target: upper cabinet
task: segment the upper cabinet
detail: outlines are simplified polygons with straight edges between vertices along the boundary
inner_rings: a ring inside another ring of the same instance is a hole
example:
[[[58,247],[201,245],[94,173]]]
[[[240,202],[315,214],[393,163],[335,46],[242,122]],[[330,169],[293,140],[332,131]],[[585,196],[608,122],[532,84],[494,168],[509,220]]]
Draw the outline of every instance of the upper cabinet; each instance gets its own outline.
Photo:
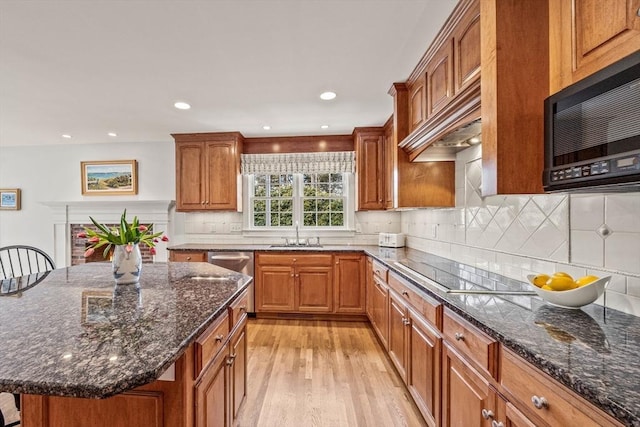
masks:
[[[549,94],[549,37],[548,16],[549,0],[508,1],[499,0],[481,0],[480,28],[481,32],[481,64],[482,158],[482,192],[484,196],[499,194],[523,194],[542,193],[542,173],[544,165],[544,100]]]
[[[225,133],[173,134],[176,148],[176,210],[181,211],[202,211],[211,210],[232,211],[241,209],[240,155],[242,151],[242,135],[236,132]]]
[[[407,118],[399,117],[403,121],[407,121],[408,127],[398,132],[397,144],[407,152],[411,161],[431,144],[461,126],[480,118],[480,11],[479,0],[462,0],[456,7],[406,82],[402,83],[407,89],[408,101],[396,101],[395,116],[406,115]],[[397,87],[390,92],[394,97],[400,94]]]
[[[640,49],[640,0],[556,0],[549,2],[550,36],[551,93],[554,93]]]
[[[385,209],[385,205],[384,194],[385,190],[383,186],[384,178],[384,144],[383,146],[384,135],[383,128],[378,127],[374,128],[354,128],[356,160],[357,194],[357,210],[381,210]]]

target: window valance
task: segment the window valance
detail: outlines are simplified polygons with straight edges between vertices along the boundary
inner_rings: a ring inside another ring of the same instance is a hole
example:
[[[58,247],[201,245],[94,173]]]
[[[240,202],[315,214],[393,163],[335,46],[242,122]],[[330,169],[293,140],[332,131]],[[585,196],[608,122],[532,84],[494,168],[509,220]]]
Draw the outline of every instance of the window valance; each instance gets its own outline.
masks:
[[[355,152],[350,151],[346,152],[328,152],[306,153],[264,154],[241,154],[242,174],[273,174],[296,173],[353,173],[355,169]]]

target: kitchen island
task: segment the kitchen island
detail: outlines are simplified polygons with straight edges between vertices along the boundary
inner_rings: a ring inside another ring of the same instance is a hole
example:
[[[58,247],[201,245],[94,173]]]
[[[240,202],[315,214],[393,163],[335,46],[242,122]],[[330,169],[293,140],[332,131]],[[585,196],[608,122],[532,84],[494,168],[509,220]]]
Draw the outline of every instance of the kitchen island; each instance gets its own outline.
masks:
[[[115,287],[110,263],[92,263],[52,271],[42,282],[18,295],[0,297],[0,315],[2,342],[0,349],[0,391],[22,393],[22,427],[40,427],[64,425],[192,425],[194,400],[191,390],[200,375],[204,375],[208,352],[202,359],[202,351],[213,348],[206,339],[210,329],[229,317],[230,309],[243,295],[252,278],[205,263],[144,264],[139,287],[125,284]],[[231,334],[227,333],[219,344],[224,344]],[[167,380],[156,381],[161,375]]]

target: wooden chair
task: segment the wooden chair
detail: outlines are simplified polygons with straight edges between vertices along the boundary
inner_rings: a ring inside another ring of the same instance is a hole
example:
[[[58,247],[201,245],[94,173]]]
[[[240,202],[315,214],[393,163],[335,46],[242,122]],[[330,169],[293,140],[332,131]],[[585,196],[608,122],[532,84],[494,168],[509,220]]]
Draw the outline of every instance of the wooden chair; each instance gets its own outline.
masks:
[[[38,283],[46,277],[51,270],[55,269],[55,265],[51,257],[43,251],[35,247],[20,245],[13,245],[0,248],[0,296],[16,295],[19,296],[22,292]],[[5,419],[0,409],[0,427],[10,427],[19,425],[20,421],[13,422],[5,425]],[[18,411],[20,410],[20,395],[14,393],[15,404]]]

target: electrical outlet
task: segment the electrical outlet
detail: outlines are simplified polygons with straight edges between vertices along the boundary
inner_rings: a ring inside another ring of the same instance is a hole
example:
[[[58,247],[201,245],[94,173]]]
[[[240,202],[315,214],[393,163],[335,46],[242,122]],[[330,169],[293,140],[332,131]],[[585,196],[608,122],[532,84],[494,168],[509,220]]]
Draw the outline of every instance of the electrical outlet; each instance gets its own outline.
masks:
[[[233,232],[241,232],[242,230],[241,223],[231,223],[230,227],[230,231]]]

